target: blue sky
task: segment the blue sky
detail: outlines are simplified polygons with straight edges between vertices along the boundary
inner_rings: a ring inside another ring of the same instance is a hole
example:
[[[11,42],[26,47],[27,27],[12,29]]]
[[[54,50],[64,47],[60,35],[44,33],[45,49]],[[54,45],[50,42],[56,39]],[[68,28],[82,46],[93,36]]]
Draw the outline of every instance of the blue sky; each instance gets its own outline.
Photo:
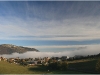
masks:
[[[94,54],[99,52],[100,46],[100,2],[96,1],[0,1],[0,44],[12,44],[20,46],[31,47],[35,48],[42,52],[56,52],[71,51],[80,49],[80,51],[93,51]],[[96,48],[96,52],[95,50]]]

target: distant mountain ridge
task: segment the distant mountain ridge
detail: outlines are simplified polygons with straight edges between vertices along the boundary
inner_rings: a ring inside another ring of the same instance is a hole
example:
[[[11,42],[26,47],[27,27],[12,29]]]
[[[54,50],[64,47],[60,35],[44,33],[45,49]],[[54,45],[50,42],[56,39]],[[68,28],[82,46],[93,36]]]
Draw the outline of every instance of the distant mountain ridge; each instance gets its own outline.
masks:
[[[21,46],[18,46],[10,44],[1,44],[0,47],[0,54],[11,54],[16,52],[19,53],[24,53],[28,51],[34,51],[38,52],[40,51],[34,48],[30,48]]]

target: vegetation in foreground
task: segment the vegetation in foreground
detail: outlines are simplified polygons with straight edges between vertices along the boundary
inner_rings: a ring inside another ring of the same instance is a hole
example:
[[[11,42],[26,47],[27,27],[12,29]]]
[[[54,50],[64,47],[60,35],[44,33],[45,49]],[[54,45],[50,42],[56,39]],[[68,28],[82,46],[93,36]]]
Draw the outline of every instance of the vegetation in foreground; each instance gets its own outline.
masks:
[[[54,59],[52,59],[48,61],[46,60],[48,62],[47,64],[45,63],[41,65],[37,64],[38,65],[30,65],[32,66],[27,65],[25,61],[20,59],[20,64],[19,62],[18,64],[19,60],[18,62],[17,60],[17,64],[10,61],[6,61],[2,58],[0,62],[0,74],[96,74],[100,73],[100,57],[95,56],[93,57],[85,58],[81,57],[84,59],[76,59],[72,60],[71,58],[71,60],[63,61],[58,61]]]
[[[36,66],[23,66],[16,64],[11,64],[7,62],[3,61],[0,61],[0,74],[82,74],[82,72],[72,71],[67,71],[59,70],[61,71],[57,70],[51,70],[53,71],[49,70],[48,72],[48,69],[44,66],[40,65]]]
[[[77,62],[71,63],[69,63],[69,68],[72,70],[79,71],[87,73],[91,73],[89,74],[93,73],[93,74],[97,73],[96,68],[96,66],[97,60],[92,59],[94,60],[90,60],[84,61],[86,60],[81,60],[81,62],[75,61]],[[79,61],[80,61],[80,60],[79,59]]]
[[[66,62],[60,63],[62,62],[57,63],[57,62],[49,64],[48,66],[40,65],[27,66],[23,66],[19,64],[15,64],[13,63],[11,64],[5,61],[0,61],[0,74],[82,74],[86,73],[86,74],[90,73],[91,75],[92,72],[96,73],[95,67],[97,62],[97,60],[93,60],[89,61],[91,60],[85,61],[81,60],[81,62],[77,60],[76,63],[74,60],[73,62],[75,63],[70,62],[69,64],[66,64]],[[99,68],[98,64],[99,64],[99,60],[97,65]]]
[[[96,70],[99,74],[100,72],[100,59],[99,59],[96,65]]]

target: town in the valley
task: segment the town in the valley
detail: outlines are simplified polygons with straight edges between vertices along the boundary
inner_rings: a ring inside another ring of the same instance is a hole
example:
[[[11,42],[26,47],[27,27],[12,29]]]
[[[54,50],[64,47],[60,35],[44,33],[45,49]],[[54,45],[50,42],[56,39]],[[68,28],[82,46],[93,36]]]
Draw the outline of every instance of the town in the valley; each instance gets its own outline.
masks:
[[[50,59],[50,57],[36,58],[18,58],[20,57],[12,58],[6,58],[1,56],[0,59],[0,61],[5,61],[10,63],[10,64],[14,63],[15,64],[20,64],[24,66],[31,65],[43,65],[41,64],[47,65],[49,63],[60,61],[65,61],[70,58],[68,56],[56,57],[51,57]]]

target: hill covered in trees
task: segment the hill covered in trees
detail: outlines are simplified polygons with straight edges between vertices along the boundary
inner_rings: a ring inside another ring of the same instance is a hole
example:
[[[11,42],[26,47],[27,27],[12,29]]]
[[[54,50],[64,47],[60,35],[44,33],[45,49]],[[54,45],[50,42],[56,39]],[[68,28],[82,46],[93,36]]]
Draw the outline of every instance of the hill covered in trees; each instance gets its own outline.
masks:
[[[16,52],[19,53],[23,53],[29,51],[33,51],[40,52],[38,50],[34,48],[30,48],[21,46],[18,46],[10,44],[1,44],[0,47],[0,54],[11,54]]]

